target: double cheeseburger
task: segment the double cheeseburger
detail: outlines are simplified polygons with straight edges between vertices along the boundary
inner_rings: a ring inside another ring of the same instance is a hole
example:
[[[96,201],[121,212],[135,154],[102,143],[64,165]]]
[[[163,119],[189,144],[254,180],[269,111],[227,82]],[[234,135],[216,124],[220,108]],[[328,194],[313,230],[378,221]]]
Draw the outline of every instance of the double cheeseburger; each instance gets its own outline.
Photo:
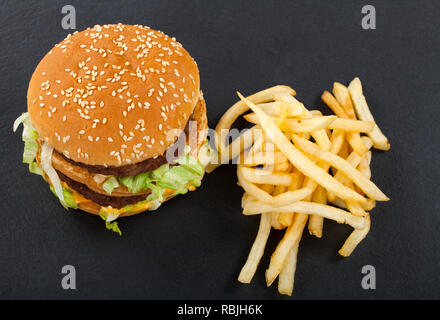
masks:
[[[118,24],[97,26],[69,36],[50,51],[41,61],[34,72],[28,88],[28,112],[19,117],[14,125],[15,131],[20,123],[24,124],[23,139],[25,143],[24,162],[29,164],[30,171],[41,175],[49,184],[51,189],[65,207],[76,208],[94,214],[98,214],[107,222],[107,228],[120,232],[114,219],[120,216],[129,216],[148,210],[154,210],[163,202],[178,194],[183,194],[199,186],[204,172],[204,166],[201,155],[209,152],[206,140],[207,130],[206,108],[199,82],[199,71],[196,63],[187,51],[175,39],[148,27]]]

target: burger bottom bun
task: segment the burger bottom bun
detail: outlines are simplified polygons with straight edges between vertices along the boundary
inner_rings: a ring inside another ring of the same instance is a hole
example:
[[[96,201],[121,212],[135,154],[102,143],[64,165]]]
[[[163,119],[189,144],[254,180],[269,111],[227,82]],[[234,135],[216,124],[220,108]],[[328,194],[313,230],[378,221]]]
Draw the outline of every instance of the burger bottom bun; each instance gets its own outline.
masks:
[[[78,204],[78,209],[94,215],[99,215],[100,209],[101,211],[101,206],[98,204],[92,201],[86,201],[88,202],[83,202]],[[150,202],[147,206],[139,210],[127,212],[124,212],[119,215],[119,217],[126,217],[131,216],[150,210],[150,208],[156,203]],[[173,197],[168,197],[164,202],[172,198]]]

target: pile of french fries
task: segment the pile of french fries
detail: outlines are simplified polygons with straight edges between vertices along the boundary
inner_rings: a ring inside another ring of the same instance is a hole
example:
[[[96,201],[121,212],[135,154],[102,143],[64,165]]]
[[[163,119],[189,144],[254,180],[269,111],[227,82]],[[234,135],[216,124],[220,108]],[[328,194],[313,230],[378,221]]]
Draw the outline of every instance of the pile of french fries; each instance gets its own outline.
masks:
[[[299,243],[306,225],[310,234],[322,238],[324,217],[355,228],[338,253],[347,258],[370,230],[370,212],[375,206],[377,201],[388,201],[388,197],[370,180],[371,147],[388,151],[390,144],[375,122],[363,94],[360,80],[356,77],[347,87],[338,82],[334,83],[333,94],[325,90],[321,99],[336,115],[324,116],[317,110],[309,110],[295,98],[296,92],[288,86],[276,86],[256,93],[246,98],[239,93],[240,100],[223,115],[216,128],[216,147],[218,151],[218,159],[207,167],[209,172],[232,159],[237,159],[237,169],[238,183],[244,190],[242,205],[244,215],[261,215],[259,230],[247,260],[240,273],[238,280],[243,283],[250,283],[263,254],[271,229],[285,229],[284,235],[272,255],[266,274],[266,282],[269,287],[278,276],[278,290],[280,294],[292,295]],[[245,119],[255,125],[230,143],[226,144],[231,126],[243,113]]]

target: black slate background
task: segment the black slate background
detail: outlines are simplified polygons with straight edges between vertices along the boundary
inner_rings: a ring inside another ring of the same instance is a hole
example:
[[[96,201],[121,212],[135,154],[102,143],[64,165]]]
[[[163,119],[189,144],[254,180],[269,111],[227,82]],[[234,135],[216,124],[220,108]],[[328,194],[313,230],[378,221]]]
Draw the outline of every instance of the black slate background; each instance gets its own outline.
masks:
[[[282,233],[273,232],[267,253],[251,285],[238,284],[236,278],[257,232],[259,217],[245,217],[240,214],[241,189],[236,184],[235,167],[226,165],[206,177],[199,191],[172,200],[155,213],[122,219],[123,237],[107,232],[100,218],[74,211],[66,212],[39,177],[29,174],[25,165],[21,164],[22,143],[20,133],[12,134],[12,122],[26,107],[27,84],[37,63],[50,48],[69,33],[61,28],[61,7],[72,3],[77,9],[77,28],[81,30],[91,25],[119,22],[148,25],[177,37],[199,64],[202,85],[208,105],[209,124],[213,128],[221,115],[236,99],[236,89],[247,95],[275,84],[290,84],[305,104],[328,112],[318,98],[324,89],[331,89],[333,81],[347,82],[359,75],[374,116],[392,143],[391,152],[374,152],[372,168],[374,180],[392,200],[378,205],[372,214],[372,231],[349,259],[341,259],[336,252],[350,232],[349,227],[326,221],[323,240],[304,235],[300,245],[294,299],[326,298],[335,299],[440,298],[439,199],[439,137],[440,5],[438,1],[406,1],[402,0],[370,1],[167,1],[30,1],[0,0],[0,177],[0,298],[63,298],[250,299],[286,299],[277,293],[276,286],[266,288],[263,276],[269,257]],[[61,290],[61,267],[67,264],[75,265],[77,272],[77,291]],[[377,29],[366,31],[361,28],[361,7],[372,3],[377,9]],[[361,267],[368,264],[376,267],[377,290],[364,291],[361,286]]]

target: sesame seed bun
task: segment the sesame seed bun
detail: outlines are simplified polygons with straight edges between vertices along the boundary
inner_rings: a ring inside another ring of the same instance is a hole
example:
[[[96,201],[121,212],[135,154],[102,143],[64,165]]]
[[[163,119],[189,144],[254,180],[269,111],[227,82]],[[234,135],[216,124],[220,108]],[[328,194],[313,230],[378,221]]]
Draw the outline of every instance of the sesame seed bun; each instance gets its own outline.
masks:
[[[183,130],[193,112],[200,95],[199,76],[197,65],[188,52],[173,38],[147,27],[119,24],[115,25],[96,26],[70,36],[57,45],[45,56],[37,67],[30,81],[28,92],[28,109],[32,123],[40,135],[59,152],[71,160],[89,165],[116,166],[132,164],[163,154],[166,149],[173,144],[179,132]]]

